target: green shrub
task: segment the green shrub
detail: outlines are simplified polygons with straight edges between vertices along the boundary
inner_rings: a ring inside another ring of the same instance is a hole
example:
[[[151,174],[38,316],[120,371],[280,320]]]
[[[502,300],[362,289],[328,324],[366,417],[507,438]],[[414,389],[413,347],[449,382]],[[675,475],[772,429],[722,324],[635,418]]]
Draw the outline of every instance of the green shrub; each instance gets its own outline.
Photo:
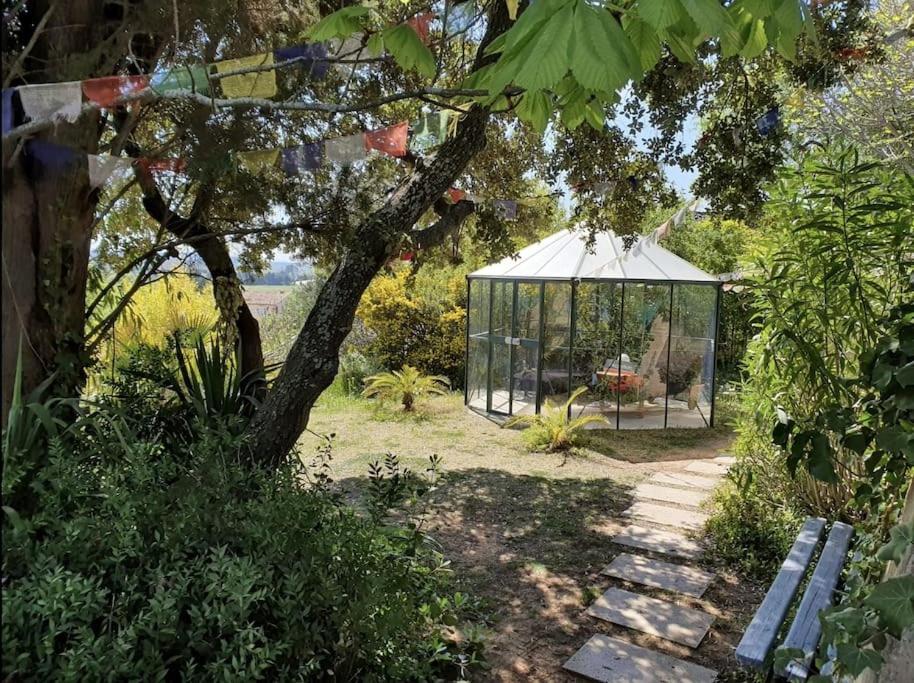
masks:
[[[27,513],[3,507],[4,575],[3,671],[14,680],[184,679],[201,680],[424,680],[459,677],[475,660],[474,652],[462,651],[446,636],[467,609],[467,597],[448,592],[448,577],[442,557],[428,549],[420,533],[345,509],[323,486],[305,488],[301,465],[268,474],[237,465],[240,442],[228,430],[211,427],[181,453],[131,435],[122,440],[99,438],[110,431],[125,434],[126,423],[97,429],[109,417],[97,414],[73,426],[70,439],[52,438],[44,465],[27,483],[34,503]],[[4,451],[3,500],[22,499],[20,469],[16,454]]]
[[[516,416],[505,422],[504,427],[511,427],[517,425],[527,425],[523,438],[528,448],[533,451],[546,451],[550,452],[565,451],[576,445],[585,427],[590,424],[608,424],[607,418],[601,415],[585,415],[573,419],[569,417],[570,408],[578,397],[587,391],[587,387],[580,387],[572,393],[564,404],[554,405],[546,405],[540,414]]]
[[[350,395],[359,395],[363,388],[366,378],[378,372],[380,368],[361,352],[355,351],[350,351],[341,356],[336,380],[340,383],[346,393]]]
[[[706,525],[713,548],[713,557],[761,581],[769,582],[773,579],[796,537],[802,522],[802,516],[789,509],[775,508],[761,496],[754,485],[740,488],[729,482],[715,492],[714,501],[714,512]]]
[[[417,368],[405,364],[400,370],[382,373],[365,378],[366,386],[362,393],[365,397],[378,399],[381,404],[390,401],[395,401],[401,404],[404,412],[413,412],[416,402],[427,396],[440,395],[446,395],[450,387],[448,379],[442,376],[431,376],[422,374]]]

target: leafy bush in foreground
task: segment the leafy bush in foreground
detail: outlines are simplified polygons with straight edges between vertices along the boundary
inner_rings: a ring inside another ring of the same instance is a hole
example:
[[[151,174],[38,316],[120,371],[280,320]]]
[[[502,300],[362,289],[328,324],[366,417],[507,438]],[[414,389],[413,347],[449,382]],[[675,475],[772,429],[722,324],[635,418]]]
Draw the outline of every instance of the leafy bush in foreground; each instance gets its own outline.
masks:
[[[89,422],[81,421],[67,434],[51,440],[37,469],[27,460],[31,451],[4,452],[3,501],[33,499],[29,512],[3,506],[4,558],[3,671],[16,680],[64,679],[321,680],[422,680],[457,677],[474,656],[456,652],[446,633],[458,620],[465,596],[449,594],[442,557],[428,550],[417,532],[390,528],[380,519],[356,516],[322,487],[303,488],[304,468],[291,466],[276,474],[253,471],[235,461],[239,443],[227,430],[211,429],[181,452],[170,451],[161,443],[133,438],[100,440]]]

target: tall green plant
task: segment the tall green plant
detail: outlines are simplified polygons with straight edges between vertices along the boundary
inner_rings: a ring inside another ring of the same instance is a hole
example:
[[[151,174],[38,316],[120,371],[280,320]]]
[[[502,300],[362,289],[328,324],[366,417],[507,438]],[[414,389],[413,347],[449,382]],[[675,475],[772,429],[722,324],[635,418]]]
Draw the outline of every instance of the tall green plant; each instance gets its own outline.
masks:
[[[754,460],[753,475],[766,480],[763,489],[801,502],[818,513],[833,516],[844,511],[867,467],[861,455],[823,430],[836,407],[851,405],[860,397],[851,380],[863,355],[886,333],[890,310],[904,298],[909,284],[909,265],[905,256],[914,218],[914,181],[895,169],[861,160],[855,150],[837,147],[814,150],[785,172],[774,193],[750,280],[759,332],[747,355],[747,382],[744,394],[740,446]],[[807,428],[818,427],[820,432],[794,443],[786,464],[770,444],[771,425],[789,421]]]

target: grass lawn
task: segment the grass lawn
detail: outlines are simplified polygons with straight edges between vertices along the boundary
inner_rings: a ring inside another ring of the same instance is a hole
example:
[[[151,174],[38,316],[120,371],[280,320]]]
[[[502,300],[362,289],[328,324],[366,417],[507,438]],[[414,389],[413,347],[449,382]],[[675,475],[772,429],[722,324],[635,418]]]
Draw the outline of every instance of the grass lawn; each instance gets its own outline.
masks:
[[[421,473],[434,453],[442,457],[443,480],[426,505],[424,528],[441,546],[465,592],[484,598],[493,615],[488,651],[492,667],[483,680],[573,680],[561,671],[561,664],[594,633],[602,632],[722,671],[733,668],[732,652],[750,615],[744,606],[757,601],[758,589],[737,584],[736,577],[723,572],[701,600],[629,585],[598,573],[621,550],[609,540],[624,524],[617,515],[632,502],[631,489],[654,471],[681,471],[691,459],[713,457],[728,446],[731,436],[728,429],[588,432],[585,444],[567,457],[526,451],[519,431],[505,429],[465,409],[459,393],[426,401],[418,418],[375,413],[371,402],[332,395],[321,400],[312,413],[309,429],[319,434],[334,433],[333,479],[354,496],[365,485],[369,464],[390,452],[399,456],[402,464]],[[597,595],[615,585],[705,610],[718,617],[713,628],[697,650],[601,622],[586,615],[583,610]],[[306,453],[318,445],[318,437],[306,433],[301,443]]]

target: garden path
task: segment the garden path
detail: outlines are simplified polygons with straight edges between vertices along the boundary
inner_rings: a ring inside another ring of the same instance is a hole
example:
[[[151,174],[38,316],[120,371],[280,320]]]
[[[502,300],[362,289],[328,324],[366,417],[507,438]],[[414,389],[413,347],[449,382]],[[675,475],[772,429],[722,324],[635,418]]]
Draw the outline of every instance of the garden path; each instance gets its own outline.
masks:
[[[649,482],[636,488],[632,505],[623,514],[633,522],[613,538],[612,542],[643,554],[622,552],[601,573],[635,584],[700,598],[715,576],[683,562],[699,559],[702,549],[701,543],[686,534],[701,529],[707,516],[697,510],[735,460],[730,456],[722,455],[710,460],[694,460],[679,474],[656,473]],[[596,681],[638,683],[711,683],[718,674],[713,670],[602,634],[595,634],[563,665],[566,670]],[[587,615],[694,648],[699,646],[715,618],[706,612],[627,590],[611,587],[589,606]],[[645,551],[669,557],[673,562],[644,555]]]

